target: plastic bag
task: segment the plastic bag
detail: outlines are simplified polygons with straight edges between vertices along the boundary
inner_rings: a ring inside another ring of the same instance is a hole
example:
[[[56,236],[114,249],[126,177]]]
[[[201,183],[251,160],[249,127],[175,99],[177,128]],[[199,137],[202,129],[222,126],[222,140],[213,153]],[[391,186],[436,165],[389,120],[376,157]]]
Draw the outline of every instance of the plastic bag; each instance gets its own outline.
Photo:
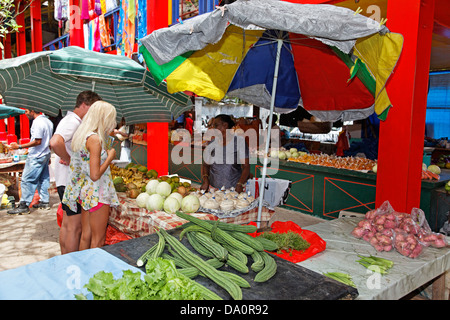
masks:
[[[403,255],[410,258],[417,258],[423,251],[424,247],[415,235],[410,233],[399,231],[400,232],[395,232],[394,237],[394,246],[397,251],[398,252]]]
[[[307,230],[303,229],[292,221],[280,222],[282,221],[275,221],[271,226],[272,229],[271,232],[288,233],[286,232],[292,231],[297,233],[301,235],[304,239],[310,243],[309,248],[303,251],[297,250],[293,250],[288,252],[284,250],[281,254],[274,252],[269,252],[294,263],[303,261],[326,249],[326,242],[318,235],[314,232]],[[262,233],[254,232],[256,233],[250,233],[249,235],[256,237]],[[250,222],[251,225],[257,225],[253,222]]]

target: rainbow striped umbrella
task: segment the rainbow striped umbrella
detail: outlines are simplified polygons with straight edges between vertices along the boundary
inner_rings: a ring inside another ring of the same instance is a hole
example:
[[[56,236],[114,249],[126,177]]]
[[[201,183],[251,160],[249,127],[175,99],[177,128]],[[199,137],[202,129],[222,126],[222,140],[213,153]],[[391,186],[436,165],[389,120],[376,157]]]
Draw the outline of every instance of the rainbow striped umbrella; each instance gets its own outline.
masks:
[[[385,26],[346,8],[329,5],[297,4],[283,1],[265,0],[239,0],[206,14],[200,15],[171,27],[156,30],[140,40],[142,44],[140,48],[149,69],[157,81],[167,81],[168,92],[188,91],[216,100],[222,99],[225,95],[233,96],[270,110],[269,123],[272,123],[273,112],[288,113],[301,106],[322,121],[355,120],[366,118],[376,112],[381,119],[385,119],[391,104],[384,88],[386,82],[397,62],[403,43],[403,36],[388,31]],[[265,179],[268,159],[264,157],[261,185],[265,185]],[[258,210],[258,221],[260,220],[264,188],[260,188],[260,204]],[[270,129],[266,140],[265,155],[269,151]]]

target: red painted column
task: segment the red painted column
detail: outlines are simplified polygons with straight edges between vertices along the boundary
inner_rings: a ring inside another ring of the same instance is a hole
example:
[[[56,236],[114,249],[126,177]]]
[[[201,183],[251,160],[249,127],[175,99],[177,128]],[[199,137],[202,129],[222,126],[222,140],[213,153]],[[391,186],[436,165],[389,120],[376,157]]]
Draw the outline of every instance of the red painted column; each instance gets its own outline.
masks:
[[[169,130],[168,123],[158,123],[155,122],[151,123],[147,123],[147,167],[150,169],[155,169],[159,175],[164,175],[168,174],[169,155],[168,154],[168,136]],[[166,1],[154,0],[148,0],[147,5],[147,33],[149,34],[154,30],[168,26],[168,5]]]
[[[84,48],[84,42],[83,23],[81,18],[81,14],[80,1],[78,0],[69,0],[69,30],[70,45],[78,46]]]
[[[42,37],[42,33],[41,10],[41,4],[40,0],[35,0],[31,3],[30,8],[31,30],[31,36],[32,52],[38,52],[43,50]]]
[[[12,57],[11,46],[11,36],[8,32],[5,37],[3,42],[4,48],[4,58],[7,59]],[[2,58],[1,53],[0,55],[0,61]]]
[[[397,0],[388,2],[387,15],[388,20],[387,27],[393,32],[401,33],[404,37],[404,47],[397,66],[387,86],[387,91],[393,106],[389,113],[386,121],[380,123],[380,128],[376,200],[377,207],[388,199],[395,210],[410,213],[412,208],[420,206],[421,180],[421,168],[422,164],[425,127],[426,105],[431,49],[431,41],[434,18],[434,0]]]
[[[25,55],[27,53],[26,44],[25,23],[24,13],[23,13],[16,15],[16,21],[19,26],[21,26],[16,34],[16,46],[17,56]],[[20,1],[16,1],[15,6],[16,4],[16,12],[20,12],[24,9],[22,8],[26,5],[24,3]]]
[[[20,138],[19,143],[24,143],[29,142],[30,138],[30,126],[28,117],[24,114],[20,115]]]

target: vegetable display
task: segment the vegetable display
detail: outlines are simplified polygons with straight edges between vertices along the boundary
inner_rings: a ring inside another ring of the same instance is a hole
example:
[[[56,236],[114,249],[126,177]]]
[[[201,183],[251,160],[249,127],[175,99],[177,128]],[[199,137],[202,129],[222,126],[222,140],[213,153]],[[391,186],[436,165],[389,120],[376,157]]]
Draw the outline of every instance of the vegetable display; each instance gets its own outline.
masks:
[[[174,265],[173,261],[161,258],[155,258],[147,262],[146,267],[146,274],[142,277],[142,272],[135,272],[128,270],[123,271],[123,276],[118,279],[114,279],[113,274],[102,271],[95,274],[84,287],[93,294],[93,300],[201,300],[205,299],[210,300],[222,300],[218,295],[200,284],[190,279],[178,271]],[[85,300],[88,298],[81,293],[74,296],[79,300]]]
[[[372,256],[367,257],[359,255],[357,256],[361,259],[356,261],[365,267],[370,270],[381,274],[386,274],[389,269],[393,267],[394,263],[390,260],[378,257]]]
[[[272,278],[277,272],[277,265],[275,259],[268,253],[263,250],[267,248],[274,251],[279,247],[272,241],[265,238],[263,242],[246,234],[256,232],[256,225],[239,225],[216,221],[202,220],[177,210],[176,215],[190,222],[183,224],[178,239],[161,229],[157,231],[159,241],[143,252],[136,262],[137,266],[142,267],[146,264],[146,269],[148,269],[147,265],[160,258],[171,261],[177,268],[177,273],[194,280],[198,275],[209,279],[222,288],[235,300],[242,300],[242,288],[250,288],[250,283],[238,274],[247,274],[251,271],[255,273],[254,282],[265,282]],[[218,269],[225,265],[236,272],[229,272]],[[185,245],[181,240],[185,237],[190,246]],[[211,298],[210,294],[206,294],[205,299]]]
[[[345,284],[349,286],[356,287],[356,286],[352,280],[351,276],[349,274],[338,272],[327,272],[329,273],[324,273],[322,274],[330,278]]]
[[[390,251],[394,249],[401,254],[410,258],[416,258],[422,253],[425,247],[431,246],[437,248],[447,247],[447,242],[444,235],[432,232],[421,209],[413,208],[411,214],[403,213],[395,211],[390,205],[388,200],[378,208],[370,211],[366,213],[365,219],[361,220],[351,233],[354,237],[363,239],[368,242],[379,252],[386,251]]]
[[[285,250],[292,253],[292,250],[300,250],[304,251],[310,247],[310,243],[305,240],[301,235],[295,232],[290,231],[285,233],[264,232],[259,236],[276,243],[278,247],[278,253],[281,253],[281,250]]]

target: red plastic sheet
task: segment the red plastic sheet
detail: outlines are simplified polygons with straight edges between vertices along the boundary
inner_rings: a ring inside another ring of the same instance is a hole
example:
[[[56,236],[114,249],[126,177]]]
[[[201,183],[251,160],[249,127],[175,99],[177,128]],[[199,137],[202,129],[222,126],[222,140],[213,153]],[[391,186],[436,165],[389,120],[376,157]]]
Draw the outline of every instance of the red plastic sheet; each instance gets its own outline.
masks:
[[[304,239],[310,243],[310,247],[304,251],[296,250],[292,250],[292,252],[283,250],[281,254],[274,252],[269,252],[294,263],[303,261],[326,249],[326,242],[319,236],[314,232],[307,230],[303,229],[292,221],[283,222],[279,221],[275,221],[271,226],[272,230],[270,231],[276,233],[286,233],[290,231],[296,232],[301,235]],[[256,233],[250,233],[251,236],[256,237],[262,233],[254,232]],[[249,224],[256,225],[256,223],[252,222]]]
[[[127,240],[131,239],[131,237],[113,227],[109,225],[107,227],[106,234],[105,245],[109,245],[121,242]],[[62,223],[64,212],[62,208],[62,204],[60,203],[57,210],[57,223],[60,228]]]
[[[62,204],[60,203],[57,210],[57,223],[60,228],[61,226],[64,212],[62,208]]]
[[[105,246],[106,245],[111,245],[123,241],[131,239],[131,237],[113,227],[109,225],[108,226],[106,232]]]

